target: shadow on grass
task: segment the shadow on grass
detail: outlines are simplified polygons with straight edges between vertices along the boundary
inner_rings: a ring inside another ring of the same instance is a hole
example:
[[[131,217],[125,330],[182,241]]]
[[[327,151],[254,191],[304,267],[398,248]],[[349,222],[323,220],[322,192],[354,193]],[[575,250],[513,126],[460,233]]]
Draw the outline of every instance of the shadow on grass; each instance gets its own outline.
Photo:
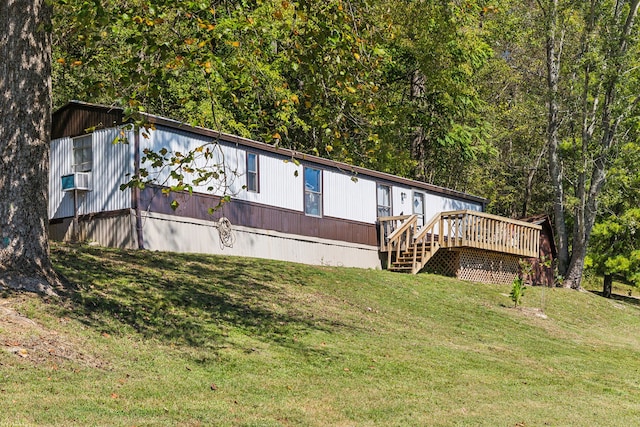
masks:
[[[290,283],[300,287],[313,278],[314,271],[298,265],[242,258],[140,251],[127,251],[81,246],[57,245],[52,248],[52,256],[57,270],[70,283],[64,296],[69,303],[63,308],[65,316],[77,318],[102,332],[120,334],[131,332],[129,327],[146,337],[152,337],[165,342],[214,349],[227,344],[230,333],[243,334],[277,344],[294,348],[299,346],[292,337],[310,330],[331,331],[348,326],[317,311],[302,311],[299,298],[313,298],[305,290],[281,284]]]
[[[623,302],[632,305],[634,305],[640,308],[640,299],[637,298],[632,296],[628,296],[612,293],[611,297],[609,299]],[[604,297],[603,292],[599,291],[592,290],[588,292],[590,292],[599,296]]]

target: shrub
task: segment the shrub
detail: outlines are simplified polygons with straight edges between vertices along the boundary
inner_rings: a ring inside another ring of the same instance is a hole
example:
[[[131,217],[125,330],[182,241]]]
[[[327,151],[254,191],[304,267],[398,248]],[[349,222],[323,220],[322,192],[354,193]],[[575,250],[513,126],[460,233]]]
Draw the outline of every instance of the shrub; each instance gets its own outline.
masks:
[[[512,289],[510,295],[511,298],[514,303],[514,308],[521,304],[521,301],[524,294],[525,285],[523,277],[518,277],[514,279]]]

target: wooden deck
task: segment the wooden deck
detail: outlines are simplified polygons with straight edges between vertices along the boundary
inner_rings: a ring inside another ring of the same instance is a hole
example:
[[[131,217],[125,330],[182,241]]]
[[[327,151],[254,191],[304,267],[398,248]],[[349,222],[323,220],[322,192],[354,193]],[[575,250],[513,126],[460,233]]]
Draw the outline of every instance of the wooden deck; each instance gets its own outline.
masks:
[[[418,217],[414,215],[383,217],[378,218],[380,229],[380,251],[387,254],[387,269],[393,271],[403,271],[415,274],[422,270],[438,251],[445,249],[454,250],[462,248],[485,251],[489,257],[493,254],[506,254],[515,257],[531,258],[539,256],[540,226],[534,224],[470,210],[439,213],[421,227],[418,226]]]

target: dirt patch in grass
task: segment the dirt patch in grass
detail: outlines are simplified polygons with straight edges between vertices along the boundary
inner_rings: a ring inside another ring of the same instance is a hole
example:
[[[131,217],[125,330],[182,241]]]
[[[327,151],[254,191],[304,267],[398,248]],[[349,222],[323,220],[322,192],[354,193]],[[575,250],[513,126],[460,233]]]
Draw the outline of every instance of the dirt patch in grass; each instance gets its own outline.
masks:
[[[543,310],[539,308],[527,307],[519,307],[518,310],[522,312],[524,314],[528,316],[531,316],[543,319],[547,319],[548,317],[544,312]]]
[[[0,350],[12,354],[17,358],[28,361],[38,365],[54,365],[65,362],[72,362],[83,366],[103,369],[108,367],[107,363],[95,356],[83,351],[83,344],[56,331],[50,329],[20,313],[19,308],[30,296],[24,295],[17,295],[0,299]],[[68,319],[60,318],[59,322],[64,323]]]

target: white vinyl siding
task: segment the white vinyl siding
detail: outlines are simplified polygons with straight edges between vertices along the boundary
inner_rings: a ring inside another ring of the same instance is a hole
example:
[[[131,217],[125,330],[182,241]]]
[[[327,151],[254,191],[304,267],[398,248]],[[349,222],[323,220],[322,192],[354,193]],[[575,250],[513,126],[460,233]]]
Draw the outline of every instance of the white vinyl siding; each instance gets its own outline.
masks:
[[[184,154],[206,143],[213,152],[211,160],[202,158],[197,162],[197,166],[204,167],[218,166],[218,170],[224,170],[227,183],[222,182],[223,174],[219,180],[213,180],[194,187],[194,191],[213,194],[220,196],[228,193],[233,198],[303,212],[303,194],[299,191],[302,179],[302,167],[297,165],[288,158],[274,154],[260,154],[259,159],[259,192],[252,192],[242,188],[246,182],[245,178],[247,161],[246,157],[247,149],[222,141],[214,144],[211,138],[159,127],[156,131],[151,131],[149,139],[143,139],[141,150],[147,148],[158,151],[164,148],[173,152],[179,152]],[[145,166],[160,185],[175,185],[176,181],[169,179],[169,170],[154,172],[148,164],[142,164],[143,169]],[[196,176],[186,176],[187,183]],[[209,192],[209,186],[214,188]]]
[[[467,210],[482,211],[482,204],[479,202],[474,202],[464,201],[443,195],[430,193],[425,190],[416,190],[409,187],[393,185],[392,188],[392,201],[393,215],[409,215],[413,213],[413,190],[424,193],[424,219],[426,223],[437,214],[441,212],[460,210]]]
[[[276,207],[302,212],[304,201],[303,193],[300,189],[302,185],[303,175],[302,166],[297,165],[289,159],[275,155],[260,155],[259,162],[259,174],[260,178],[259,189],[259,193],[245,191],[233,196],[239,199]]]
[[[184,155],[204,145],[202,152],[196,152],[194,162],[185,166],[195,169],[200,168],[216,172],[218,178],[213,177],[194,186],[193,191],[215,194],[221,196],[227,194],[235,195],[241,191],[244,183],[240,176],[244,174],[245,164],[245,158],[244,151],[237,148],[214,143],[213,139],[177,130],[168,130],[160,126],[157,130],[150,132],[149,138],[142,140],[141,151],[147,148],[153,151],[158,152],[163,149],[169,150],[165,157]],[[178,180],[170,178],[170,171],[175,168],[168,164],[163,168],[153,170],[149,162],[143,162],[140,167],[147,170],[158,185],[174,186],[178,184]],[[198,177],[198,173],[191,173],[183,172],[185,185],[191,183]]]
[[[131,190],[120,191],[119,186],[128,181],[127,174],[133,173],[133,143],[127,144],[111,144],[120,131],[116,127],[97,131],[89,135],[92,140],[92,163],[91,175],[92,191],[83,191],[78,193],[78,215],[127,209],[131,207]],[[49,215],[50,219],[70,217],[74,215],[73,208],[73,192],[62,192],[61,177],[74,172],[74,163],[73,140],[69,138],[61,138],[51,141],[51,160],[49,186]],[[129,133],[129,140],[133,142],[133,134]]]
[[[69,174],[73,172],[72,160],[73,156],[73,140],[67,137],[58,139],[51,140],[50,153],[49,201],[49,218],[62,218],[74,216],[73,207],[73,192],[63,192],[62,189],[61,177]]]
[[[323,194],[324,210],[324,215],[337,218],[361,222],[375,223],[376,219],[376,185],[374,181],[361,176],[354,179],[353,175],[347,172],[336,170],[324,170],[323,174],[324,190]]]
[[[146,148],[158,151],[163,148],[184,154],[209,142],[214,154],[209,159],[199,158],[196,166],[209,166],[224,164],[226,185],[219,179],[194,187],[193,191],[221,195],[225,192],[236,199],[303,213],[305,212],[305,196],[321,197],[321,202],[312,215],[324,216],[372,224],[376,222],[379,207],[386,207],[386,195],[378,195],[379,188],[375,179],[361,173],[355,178],[350,172],[326,166],[321,167],[310,161],[304,162],[305,166],[320,172],[319,187],[305,192],[304,180],[305,175],[303,166],[295,162],[288,156],[222,141],[216,145],[211,138],[165,127],[159,126],[147,138],[141,137],[141,152]],[[81,192],[78,201],[80,215],[131,208],[131,194],[129,190],[119,191],[119,185],[128,181],[126,174],[133,172],[134,135],[130,131],[128,135],[129,144],[112,144],[119,131],[116,127],[97,131],[90,135],[92,151],[91,179],[93,191]],[[61,138],[51,142],[51,164],[49,218],[61,218],[73,216],[73,192],[61,192],[60,177],[74,172],[73,138]],[[390,184],[389,205],[392,215],[412,214],[413,191],[419,191],[424,194],[424,216],[426,222],[438,212],[464,209],[483,210],[480,202],[469,202],[402,185]],[[246,153],[255,153],[258,192],[247,191],[247,178],[251,173]],[[168,179],[169,171],[150,171],[158,180],[158,184],[171,185],[177,183]],[[140,166],[150,168],[148,163]],[[190,176],[187,181],[196,177]]]

